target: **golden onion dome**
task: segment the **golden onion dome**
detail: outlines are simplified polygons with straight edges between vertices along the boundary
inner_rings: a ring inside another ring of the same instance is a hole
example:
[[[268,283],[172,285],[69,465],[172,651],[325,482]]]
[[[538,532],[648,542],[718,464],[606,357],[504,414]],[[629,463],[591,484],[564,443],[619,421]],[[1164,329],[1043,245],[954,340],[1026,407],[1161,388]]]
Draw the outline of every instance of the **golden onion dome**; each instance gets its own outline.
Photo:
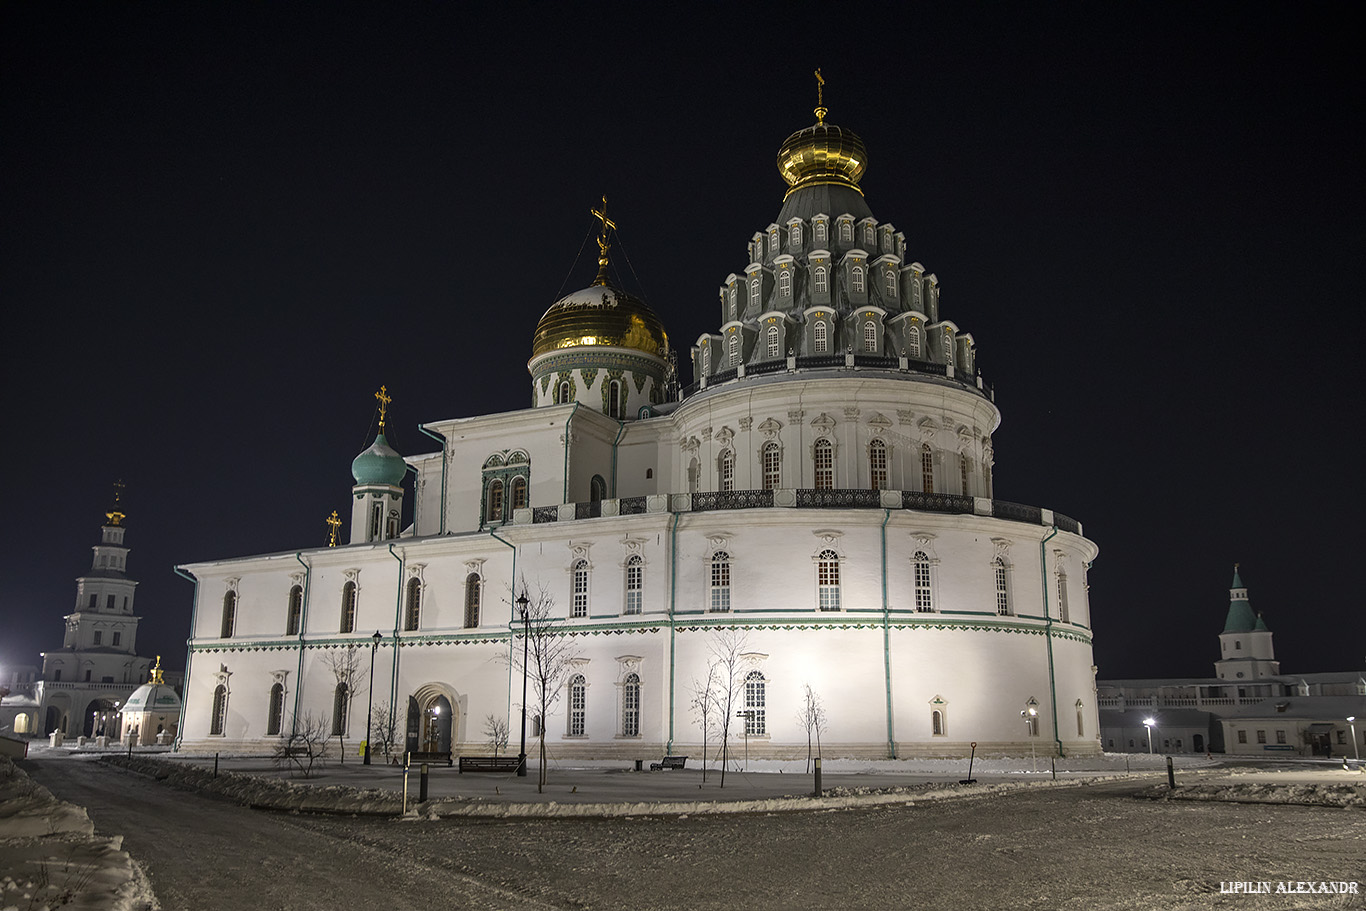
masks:
[[[566,295],[550,307],[539,321],[533,340],[532,358],[567,349],[598,346],[631,349],[664,360],[668,349],[667,336],[659,319],[644,302],[610,285],[596,284],[585,289]]]
[[[867,161],[866,150],[860,137],[854,132],[823,122],[824,109],[818,109],[819,122],[789,136],[782,145],[777,156],[778,169],[786,182],[790,185],[787,196],[804,187],[826,184],[847,186],[861,193],[857,183],[866,171]]]

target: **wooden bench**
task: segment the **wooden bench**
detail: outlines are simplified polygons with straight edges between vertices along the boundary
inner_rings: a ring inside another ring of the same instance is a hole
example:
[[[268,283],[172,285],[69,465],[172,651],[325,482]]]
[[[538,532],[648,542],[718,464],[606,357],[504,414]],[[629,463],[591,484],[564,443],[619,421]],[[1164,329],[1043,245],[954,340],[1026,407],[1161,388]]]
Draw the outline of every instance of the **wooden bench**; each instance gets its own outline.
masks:
[[[459,761],[459,773],[469,772],[516,772],[519,767],[519,758],[515,756],[501,756],[497,757],[483,756],[460,756]]]
[[[650,771],[663,770],[683,770],[688,756],[665,756],[660,763],[651,763]]]
[[[410,765],[423,762],[444,762],[448,767],[453,764],[451,751],[412,751],[408,755]]]

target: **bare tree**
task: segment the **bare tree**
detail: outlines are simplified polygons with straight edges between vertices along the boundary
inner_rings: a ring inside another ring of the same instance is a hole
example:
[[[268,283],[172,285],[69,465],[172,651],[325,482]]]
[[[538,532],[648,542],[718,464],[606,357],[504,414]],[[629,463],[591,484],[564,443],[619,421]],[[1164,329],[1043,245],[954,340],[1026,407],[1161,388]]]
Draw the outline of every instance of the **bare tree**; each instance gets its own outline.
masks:
[[[704,784],[707,778],[708,742],[710,732],[718,725],[720,710],[718,706],[719,677],[716,663],[710,660],[707,665],[707,674],[705,680],[692,679],[692,696],[690,707],[703,732],[702,778]]]
[[[273,758],[277,766],[291,767],[298,770],[305,779],[311,777],[314,767],[325,759],[328,747],[329,733],[329,718],[325,715],[314,716],[311,712],[306,712],[289,734],[278,742],[273,751]]]
[[[386,700],[374,706],[371,715],[371,742],[370,749],[377,749],[385,756],[386,760],[391,760],[397,743],[397,735],[398,719],[390,710],[390,703]]]
[[[499,718],[491,713],[486,718],[483,733],[487,737],[489,746],[493,749],[495,758],[499,755],[500,751],[508,746],[510,727],[507,719]]]
[[[544,583],[533,591],[523,577],[519,585],[520,592],[527,598],[526,619],[514,625],[510,658],[515,670],[521,670],[526,674],[532,689],[531,699],[539,712],[539,762],[538,793],[543,791],[547,771],[545,733],[551,712],[560,699],[574,662],[579,653],[572,641],[562,630],[560,618],[552,616],[555,602]]]
[[[744,667],[743,656],[747,647],[748,640],[745,633],[732,627],[725,627],[717,630],[713,635],[711,645],[712,663],[716,671],[715,700],[721,738],[722,765],[720,786],[724,788],[726,770],[729,760],[728,752],[731,721],[735,715],[736,705],[742,700],[744,684]]]
[[[812,755],[812,738],[814,733],[816,741],[816,755],[820,757],[820,735],[825,725],[825,712],[821,698],[807,683],[804,687],[804,703],[797,715],[798,722],[805,728],[808,739],[808,749],[806,770],[809,774]]]
[[[336,681],[336,689],[334,693],[334,714],[332,718],[332,734],[337,736],[341,758],[340,762],[344,764],[345,753],[344,738],[349,726],[351,707],[357,684],[363,681],[366,675],[366,671],[361,661],[360,650],[352,644],[343,649],[324,653],[321,659],[323,663],[332,673]]]

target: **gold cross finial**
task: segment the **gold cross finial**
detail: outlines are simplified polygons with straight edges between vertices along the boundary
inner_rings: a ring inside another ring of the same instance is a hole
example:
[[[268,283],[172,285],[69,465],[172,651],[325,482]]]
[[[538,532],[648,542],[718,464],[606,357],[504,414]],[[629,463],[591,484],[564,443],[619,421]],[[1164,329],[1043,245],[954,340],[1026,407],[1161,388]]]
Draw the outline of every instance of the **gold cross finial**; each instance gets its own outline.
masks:
[[[342,522],[338,515],[337,511],[333,510],[331,514],[325,521],[329,528],[329,534],[328,547],[336,547],[338,532]]]
[[[113,503],[110,511],[106,512],[108,524],[112,526],[119,526],[126,515],[121,509],[120,504],[121,494],[124,488],[124,483],[120,480],[116,480],[113,486]]]
[[[825,117],[828,111],[823,104],[823,87],[825,83],[819,67],[814,72],[817,84],[818,96],[818,104],[814,111],[818,119],[818,123],[823,123]]]
[[[379,432],[383,434],[386,418],[388,405],[392,402],[392,398],[387,395],[387,387],[382,385],[380,390],[375,394],[375,398],[379,401]]]
[[[164,684],[163,673],[160,666],[161,660],[161,656],[157,655],[155,666],[150,670],[151,676],[148,683],[155,684]]]
[[[609,284],[608,273],[608,253],[610,246],[608,239],[608,231],[617,229],[616,223],[607,216],[607,201],[604,194],[601,209],[591,209],[592,214],[602,222],[600,235],[597,241],[600,249],[599,270],[594,284],[602,286]]]

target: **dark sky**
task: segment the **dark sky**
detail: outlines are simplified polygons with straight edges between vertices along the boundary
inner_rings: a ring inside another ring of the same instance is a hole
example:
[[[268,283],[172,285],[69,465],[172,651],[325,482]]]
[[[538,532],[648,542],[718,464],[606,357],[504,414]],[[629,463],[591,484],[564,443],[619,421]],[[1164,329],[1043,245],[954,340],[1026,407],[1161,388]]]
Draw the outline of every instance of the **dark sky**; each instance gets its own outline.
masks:
[[[1363,212],[1361,33],[1341,6],[1314,4],[856,5],[680,6],[676,17],[546,4],[301,5],[9,4],[0,11],[3,361],[10,441],[2,449],[8,523],[0,553],[0,659],[31,662],[59,641],[115,478],[124,479],[142,649],[182,668],[193,588],[170,572],[174,563],[322,545],[327,513],[347,509],[351,458],[369,442],[374,390],[384,382],[394,396],[391,442],[405,455],[431,449],[417,422],[528,407],[530,339],[538,317],[561,293],[592,281],[589,208],[606,192],[619,227],[621,280],[652,303],[680,350],[717,325],[716,287],[746,264],[746,241],[776,217],[784,189],[773,162],[783,138],[813,121],[813,68],[823,67],[831,122],[858,131],[870,151],[863,187],[875,215],[906,233],[909,255],[940,277],[944,315],[972,334],[1004,418],[995,440],[997,496],[1074,515],[1101,549],[1089,579],[1101,676],[1210,675],[1234,560],[1271,628],[1286,672],[1361,669],[1366,651],[1353,531],[1360,508],[1355,341],[1362,336]]]

